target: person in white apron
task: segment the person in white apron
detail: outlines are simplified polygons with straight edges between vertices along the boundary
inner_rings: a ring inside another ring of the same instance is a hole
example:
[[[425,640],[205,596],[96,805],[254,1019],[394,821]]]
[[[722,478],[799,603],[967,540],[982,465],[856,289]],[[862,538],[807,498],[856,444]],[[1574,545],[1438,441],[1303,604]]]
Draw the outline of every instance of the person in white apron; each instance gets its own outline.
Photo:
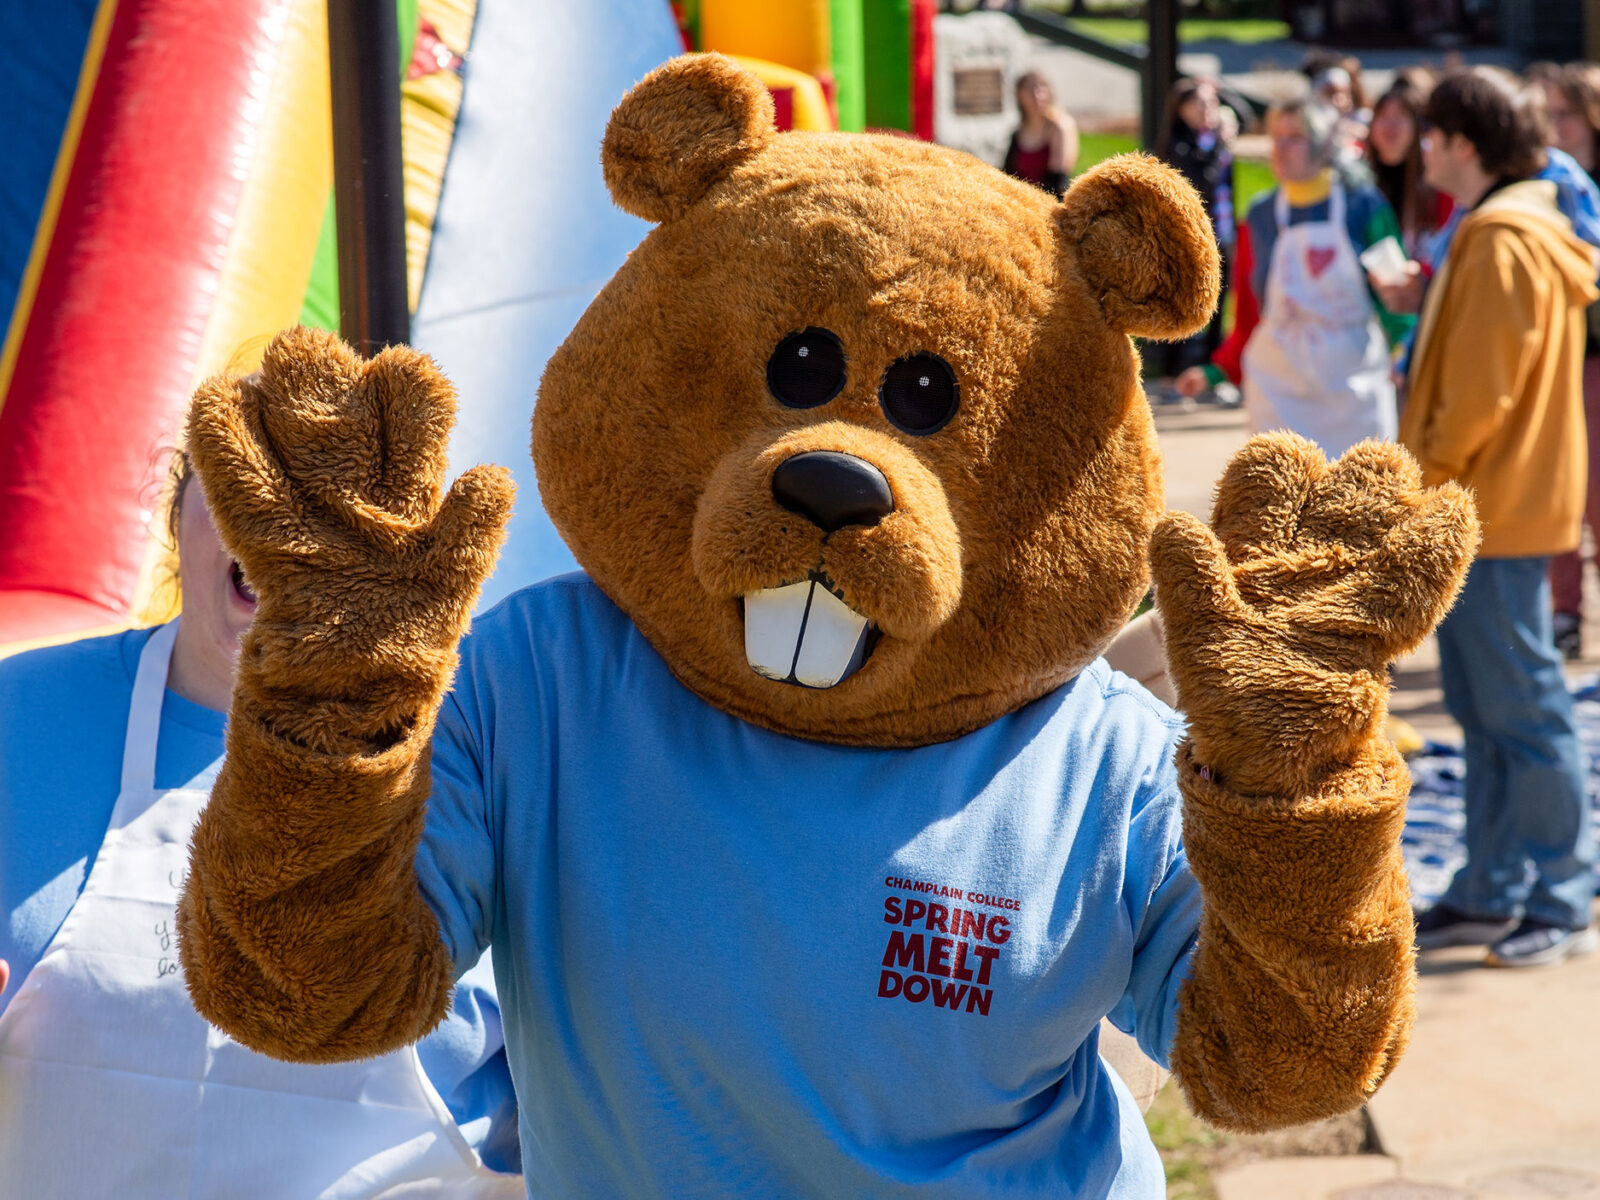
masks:
[[[140,654],[124,736],[120,788],[104,838],[77,899],[36,964],[19,982],[0,1018],[0,1196],[8,1200],[142,1200],[426,1198],[507,1198],[525,1195],[521,1178],[489,1171],[472,1150],[411,1046],[374,1060],[327,1066],[284,1064],[247,1050],[204,1021],[192,1008],[176,951],[174,914],[192,830],[209,795],[207,787],[156,788],[155,767],[163,697],[180,625],[173,621],[148,637]]]
[[[1286,428],[1317,443],[1331,461],[1364,439],[1394,440],[1397,430],[1397,411],[1388,342],[1371,299],[1365,273],[1346,227],[1344,186],[1333,176],[1326,219],[1289,224],[1289,200],[1281,188],[1274,201],[1278,231],[1270,261],[1263,316],[1244,350],[1242,394],[1254,432]]]
[[[1253,208],[1242,232],[1257,251],[1242,255],[1236,293],[1241,299],[1235,331],[1214,356],[1215,367],[1186,370],[1177,383],[1182,394],[1194,395],[1235,371],[1225,364],[1234,362],[1253,433],[1285,428],[1316,442],[1331,460],[1364,439],[1394,440],[1398,419],[1389,337],[1372,296],[1351,230],[1349,191],[1332,164],[1336,149],[1337,114],[1301,101],[1274,107],[1268,118],[1276,191]],[[1391,211],[1374,188],[1364,188],[1360,202],[1381,216],[1383,225],[1398,231]],[[1321,214],[1292,220],[1291,192],[1309,192],[1297,204]],[[1254,266],[1267,251],[1265,272]]]

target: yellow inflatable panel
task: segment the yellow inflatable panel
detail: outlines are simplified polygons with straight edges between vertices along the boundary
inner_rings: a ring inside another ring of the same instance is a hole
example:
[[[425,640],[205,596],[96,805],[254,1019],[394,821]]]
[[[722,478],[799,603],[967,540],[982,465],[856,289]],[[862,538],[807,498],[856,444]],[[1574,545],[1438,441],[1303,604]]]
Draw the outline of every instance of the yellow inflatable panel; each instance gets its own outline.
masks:
[[[329,90],[326,7],[323,0],[293,0],[274,79],[267,91],[271,102],[262,124],[237,212],[217,296],[197,365],[196,382],[228,367],[242,344],[265,339],[296,322],[312,263],[327,194],[332,185],[332,145]]]
[[[831,0],[783,0],[779,3],[755,4],[748,0],[699,0],[699,48],[733,56],[748,57],[786,66],[816,76],[832,73]]]
[[[273,78],[265,93],[271,98],[255,144],[218,283],[216,299],[201,344],[192,386],[222,370],[246,372],[255,368],[270,336],[297,322],[333,177],[326,11],[325,0],[293,0]],[[175,554],[158,531],[165,525],[162,513],[152,513],[152,530],[133,607],[133,624],[153,624],[169,619],[178,609]]]
[[[801,70],[764,60],[737,55],[728,55],[731,59],[757,76],[774,96],[779,128],[802,130],[826,131],[834,128],[831,112],[819,80],[813,75]]]
[[[401,109],[409,298],[414,311],[418,303],[442,191],[442,184],[455,134],[463,93],[461,61],[453,48],[466,49],[470,43],[478,0],[419,0],[419,15],[423,23],[417,37],[430,36],[429,46],[439,69],[417,74],[418,55],[414,55],[411,71],[402,85]]]

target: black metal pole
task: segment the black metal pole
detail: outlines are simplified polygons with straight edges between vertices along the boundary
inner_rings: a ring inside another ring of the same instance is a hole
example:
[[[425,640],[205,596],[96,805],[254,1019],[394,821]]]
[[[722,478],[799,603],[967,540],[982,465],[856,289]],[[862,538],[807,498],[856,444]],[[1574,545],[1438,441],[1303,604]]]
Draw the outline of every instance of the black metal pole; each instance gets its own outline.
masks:
[[[328,0],[328,16],[341,335],[365,356],[387,345],[408,342],[410,335],[407,283],[400,115],[399,40],[395,0]]]
[[[1142,82],[1142,112],[1141,131],[1144,148],[1153,151],[1158,143],[1172,86],[1178,77],[1177,69],[1179,0],[1147,0],[1148,46]]]

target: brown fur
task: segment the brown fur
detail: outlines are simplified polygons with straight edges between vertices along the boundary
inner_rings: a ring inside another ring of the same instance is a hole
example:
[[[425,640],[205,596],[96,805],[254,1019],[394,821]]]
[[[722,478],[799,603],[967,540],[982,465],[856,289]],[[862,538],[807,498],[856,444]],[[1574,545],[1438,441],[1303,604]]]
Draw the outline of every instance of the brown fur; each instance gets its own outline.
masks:
[[[196,394],[187,437],[220,534],[260,590],[257,616],[241,647],[223,768],[193,840],[191,867],[179,910],[180,948],[195,1007],[253,1049],[314,1062],[357,1057],[414,1041],[444,1017],[450,1003],[453,970],[433,916],[415,887],[413,865],[429,785],[428,748],[435,714],[454,670],[457,642],[497,553],[512,496],[509,478],[498,468],[474,468],[444,494],[445,449],[454,411],[454,390],[423,355],[399,346],[365,363],[333,336],[300,328],[275,338],[256,377],[211,379]]]
[[[1193,724],[1183,755],[1189,855],[1207,901],[1199,951],[1183,999],[1174,1065],[1202,1114],[1247,1129],[1338,1111],[1369,1095],[1403,1047],[1411,994],[1409,912],[1396,844],[1406,777],[1381,740],[1385,662],[1424,636],[1452,599],[1476,538],[1470,502],[1459,490],[1420,491],[1414,465],[1394,447],[1359,447],[1332,469],[1298,438],[1257,438],[1219,488],[1216,531],[1162,509],[1159,460],[1128,334],[1175,337],[1201,324],[1216,303],[1217,255],[1197,199],[1175,174],[1145,158],[1125,157],[1085,174],[1060,204],[955,152],[902,139],[774,132],[759,85],[714,55],[668,63],[628,94],[608,127],[602,164],[619,204],[659,222],[549,361],[534,418],[533,447],[544,502],[580,561],[688,687],[721,709],[786,734],[849,744],[908,747],[960,737],[1075,675],[1125,622],[1154,565],[1174,678]],[[418,1035],[442,1012],[449,967],[408,871],[426,791],[428,733],[472,598],[493,554],[509,496],[503,480],[479,473],[439,508],[448,389],[420,356],[393,350],[364,365],[330,339],[301,331],[278,340],[259,383],[209,385],[197,398],[191,437],[220,526],[264,596],[240,669],[226,768],[199,834],[183,911],[185,963],[201,1010],[268,1052],[314,1058],[373,1052]],[[833,689],[814,692],[757,677],[744,658],[739,597],[821,569],[883,635],[861,671]],[[823,532],[773,499],[772,472],[792,452],[845,450],[880,468],[897,506],[880,524]],[[960,380],[960,412],[932,437],[903,434],[880,411],[877,388],[888,364],[918,350],[941,354]],[[780,338],[810,325],[832,330],[848,354],[844,391],[815,409],[785,409],[767,393],[764,365]]]
[[[715,705],[760,725],[825,741],[898,747],[957,737],[1057,687],[1100,653],[1146,589],[1145,544],[1164,503],[1151,426],[1126,331],[1163,335],[1203,322],[1216,302],[1217,256],[1198,200],[1178,176],[1146,159],[1121,159],[1087,174],[1062,203],[952,151],[900,138],[790,133],[741,152],[713,184],[685,183],[693,203],[652,232],[596,300],[546,368],[534,417],[533,450],[546,509],[586,570],[637,624],[681,680]],[[862,672],[823,693],[757,677],[744,658],[740,595],[803,578],[818,565],[884,634]],[[823,532],[773,502],[770,477],[784,450],[845,449],[881,468],[897,500],[897,512],[876,527]],[[818,410],[784,409],[767,394],[765,363],[781,337],[809,325],[830,329],[844,343],[850,373],[843,394]],[[962,386],[959,416],[935,437],[902,434],[881,413],[877,391],[887,365],[924,349],[949,360]],[[711,76],[739,97],[749,78],[712,55],[672,63],[641,82],[613,116],[602,155],[609,180],[636,170],[616,131],[648,126],[665,138],[661,96],[680,104],[679,75],[702,87]],[[742,108],[717,137],[705,132],[702,105],[675,128],[680,158],[744,135]]]
[[[1478,542],[1469,494],[1453,484],[1425,492],[1415,461],[1395,444],[1363,442],[1330,467],[1315,446],[1289,433],[1256,437],[1234,458],[1218,488],[1212,531],[1187,514],[1172,513],[1157,530],[1151,550],[1169,661],[1191,736],[1180,757],[1187,853],[1206,900],[1198,951],[1182,997],[1173,1067],[1197,1111],[1220,1125],[1247,1130],[1311,1120],[1356,1106],[1377,1089],[1404,1049],[1413,1006],[1413,925],[1399,843],[1410,779],[1382,730],[1388,692],[1385,665],[1423,640],[1450,605]]]

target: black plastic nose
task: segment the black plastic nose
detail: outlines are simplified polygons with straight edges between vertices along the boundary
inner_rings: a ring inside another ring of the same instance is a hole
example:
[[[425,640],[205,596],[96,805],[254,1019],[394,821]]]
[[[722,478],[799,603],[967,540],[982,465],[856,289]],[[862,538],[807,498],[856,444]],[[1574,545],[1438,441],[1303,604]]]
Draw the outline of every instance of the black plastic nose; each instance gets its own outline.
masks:
[[[893,497],[886,478],[877,467],[852,455],[835,451],[813,451],[796,455],[782,462],[774,472],[772,486],[775,499],[784,507],[802,515],[829,533],[850,525],[873,526],[894,510]]]

